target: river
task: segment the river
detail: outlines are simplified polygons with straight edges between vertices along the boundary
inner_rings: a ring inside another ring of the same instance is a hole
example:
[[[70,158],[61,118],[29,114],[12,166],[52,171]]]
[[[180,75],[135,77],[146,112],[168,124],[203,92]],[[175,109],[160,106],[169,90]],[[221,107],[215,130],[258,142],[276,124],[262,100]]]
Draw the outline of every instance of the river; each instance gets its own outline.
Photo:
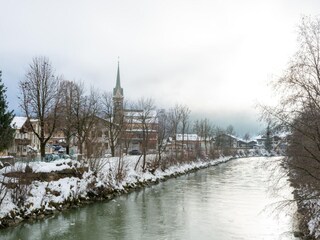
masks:
[[[245,158],[231,161],[227,163],[201,170],[125,195],[116,198],[107,202],[98,202],[79,209],[69,210],[50,218],[33,223],[25,223],[13,228],[5,229],[0,231],[0,239],[30,239],[35,240],[39,239],[52,240],[77,239],[81,240],[94,239],[182,239],[199,240],[206,239],[219,240],[238,239],[249,240],[268,239],[272,240],[281,239],[295,239],[292,234],[294,222],[294,207],[278,210],[277,205],[283,200],[292,199],[291,190],[286,182],[278,191],[273,185],[275,177],[272,173],[279,172],[280,168],[278,158]]]

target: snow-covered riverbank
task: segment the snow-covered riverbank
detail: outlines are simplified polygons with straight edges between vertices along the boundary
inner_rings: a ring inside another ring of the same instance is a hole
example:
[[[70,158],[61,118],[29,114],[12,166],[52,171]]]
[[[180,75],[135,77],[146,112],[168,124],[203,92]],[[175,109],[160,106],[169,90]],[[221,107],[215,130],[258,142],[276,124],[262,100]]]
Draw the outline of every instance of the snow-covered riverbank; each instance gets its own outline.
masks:
[[[96,199],[109,199],[118,194],[125,193],[131,190],[172,177],[187,173],[199,169],[223,163],[231,159],[231,157],[224,157],[214,160],[198,160],[188,163],[172,165],[165,170],[157,169],[151,173],[150,171],[143,172],[140,167],[135,167],[140,156],[125,156],[121,161],[121,172],[119,169],[119,158],[107,158],[99,160],[99,171],[88,170],[88,166],[74,160],[68,159],[62,159],[51,162],[32,162],[27,165],[26,163],[17,163],[13,166],[9,166],[1,169],[0,174],[2,184],[0,186],[0,227],[6,227],[15,225],[24,220],[28,219],[32,220],[44,218],[46,216],[70,207],[81,205]],[[150,155],[148,160],[152,160],[155,156]]]
[[[296,188],[294,192],[295,198],[297,202],[299,215],[300,217],[299,222],[300,220],[300,226],[305,235],[310,237],[310,239],[320,239],[320,203],[319,196],[318,192],[315,192],[309,189],[308,185],[298,188]]]

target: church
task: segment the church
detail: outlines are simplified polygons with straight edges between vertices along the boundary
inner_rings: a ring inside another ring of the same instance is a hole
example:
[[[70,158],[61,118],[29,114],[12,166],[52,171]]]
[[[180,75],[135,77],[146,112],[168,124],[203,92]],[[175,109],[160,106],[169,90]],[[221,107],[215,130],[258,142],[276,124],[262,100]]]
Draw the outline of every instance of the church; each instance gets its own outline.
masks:
[[[121,86],[120,77],[120,72],[119,61],[118,64],[116,81],[116,85],[113,91],[113,101],[114,121],[121,126],[121,133],[118,139],[118,145],[117,154],[126,154],[134,152],[143,153],[155,153],[157,149],[156,149],[158,137],[158,119],[156,110],[144,109],[125,108],[124,103],[124,92]]]

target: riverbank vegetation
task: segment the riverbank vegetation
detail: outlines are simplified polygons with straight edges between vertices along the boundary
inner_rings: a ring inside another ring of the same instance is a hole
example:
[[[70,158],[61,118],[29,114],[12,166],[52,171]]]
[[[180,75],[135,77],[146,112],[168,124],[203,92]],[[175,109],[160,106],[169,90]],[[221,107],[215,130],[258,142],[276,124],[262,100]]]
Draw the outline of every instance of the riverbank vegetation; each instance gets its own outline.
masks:
[[[320,239],[320,151],[320,19],[316,18],[304,17],[298,31],[298,38],[299,48],[290,61],[288,67],[281,78],[274,82],[274,88],[279,97],[279,102],[277,106],[269,107],[263,105],[263,118],[270,123],[272,123],[273,131],[284,131],[289,132],[288,139],[289,142],[287,152],[287,156],[284,160],[283,164],[287,168],[291,183],[295,189],[294,193],[299,212],[301,216],[300,223],[300,228],[307,235],[316,239]]]
[[[44,218],[51,215],[68,208],[80,206],[98,200],[108,200],[120,194],[126,193],[145,186],[173,177],[203,168],[211,166],[228,161],[232,157],[223,157],[213,160],[203,160],[199,159],[192,161],[176,163],[167,162],[165,168],[152,168],[156,159],[157,155],[147,155],[147,161],[148,171],[143,171],[142,164],[139,156],[111,157],[100,159],[100,162],[93,166],[93,162],[87,162],[68,159],[62,159],[50,162],[37,162],[23,163],[19,162],[12,166],[3,167],[0,171],[1,182],[0,187],[0,228],[3,228],[16,225],[25,220],[33,221]]]

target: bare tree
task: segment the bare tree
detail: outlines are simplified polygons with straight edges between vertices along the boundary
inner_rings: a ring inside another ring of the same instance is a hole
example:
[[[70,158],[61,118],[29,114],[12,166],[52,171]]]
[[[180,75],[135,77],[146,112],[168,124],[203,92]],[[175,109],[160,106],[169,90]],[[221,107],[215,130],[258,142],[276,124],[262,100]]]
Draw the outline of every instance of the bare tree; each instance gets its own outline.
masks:
[[[134,141],[135,143],[134,138],[139,138],[139,126],[137,126],[136,121],[136,110],[134,110],[136,104],[132,103],[127,103],[126,101],[125,105],[128,106],[124,114],[123,119],[123,123],[121,128],[119,140],[120,142],[118,147],[124,154],[128,154],[129,149],[133,147]]]
[[[212,137],[213,133],[213,129],[212,125],[209,120],[205,118],[199,121],[196,121],[194,127],[196,132],[202,141],[204,142],[205,154],[206,156],[209,152],[208,149],[209,151],[210,138]],[[198,144],[201,145],[201,144],[202,143]],[[200,148],[202,147],[200,146],[199,146]]]
[[[182,114],[181,113],[181,109],[179,105],[175,105],[175,107],[171,108],[168,113],[168,118],[170,126],[170,132],[173,138],[175,146],[175,157],[177,161],[178,156],[177,145],[177,141],[176,137],[178,133],[180,123],[181,123]]]
[[[236,133],[234,129],[233,125],[229,125],[228,127],[227,125],[226,132],[226,133],[233,136],[237,134]]]
[[[123,114],[119,118],[118,116],[117,121],[115,117],[115,112],[113,100],[113,96],[111,92],[104,92],[102,95],[102,109],[103,117],[107,120],[106,124],[107,124],[106,128],[108,133],[107,136],[109,145],[111,152],[112,157],[116,156],[115,155],[116,149],[119,143],[119,137],[120,137],[123,125],[124,118]]]
[[[230,135],[229,136],[228,138],[229,142],[228,144],[230,148],[230,150],[233,146],[233,139],[236,134],[235,130],[234,129],[233,125],[229,124],[231,125],[227,126],[226,130],[226,134]]]
[[[213,129],[212,125],[209,120],[205,118],[202,122],[203,128],[203,136],[205,148],[205,154],[208,155],[208,149],[209,151],[208,144],[209,146],[211,142],[211,138],[213,134],[212,133]]]
[[[197,135],[198,137],[196,141],[198,143],[196,143],[194,151],[195,151],[195,155],[198,157],[201,156],[201,134],[202,136],[201,122],[200,120],[196,120],[195,122],[194,120],[193,126],[193,130]]]
[[[318,126],[319,120],[318,116],[320,111],[320,43],[320,23],[319,19],[312,20],[308,18],[304,18],[299,29],[299,36],[300,48],[290,62],[290,64],[283,77],[274,83],[275,91],[279,93],[280,98],[279,105],[275,107],[261,106],[263,119],[269,122],[272,120],[273,125],[272,127],[277,129],[284,128],[293,132],[298,132],[320,147],[320,126]],[[306,152],[313,152],[309,148],[309,143],[304,146]]]
[[[243,138],[245,141],[249,141],[250,139],[250,134],[249,133],[245,133],[245,136],[244,134]]]
[[[21,91],[20,105],[27,118],[32,119],[32,118],[37,119],[39,126],[39,131],[32,123],[31,126],[32,130],[39,140],[41,156],[43,159],[45,155],[45,147],[48,141],[51,137],[56,127],[57,117],[57,113],[60,99],[59,95],[60,85],[60,79],[54,76],[54,72],[48,58],[44,57],[34,57],[29,67],[24,80],[19,82],[20,93]]]
[[[75,119],[76,119],[74,114],[73,107],[75,103],[76,100],[77,90],[79,87],[77,83],[73,81],[69,81],[65,80],[61,82],[61,95],[60,108],[59,106],[60,111],[58,115],[59,117],[59,129],[64,133],[64,137],[66,142],[66,153],[69,154],[70,150],[70,146],[72,138],[76,136]]]
[[[142,141],[141,143],[143,159],[142,166],[143,171],[147,170],[146,169],[146,158],[147,152],[150,146],[150,142],[151,140],[156,134],[157,129],[156,128],[156,123],[157,119],[156,114],[154,102],[154,100],[149,98],[145,99],[146,98],[142,98],[138,100],[136,108],[141,110],[142,111],[138,112],[138,117],[139,125],[141,128],[141,135]]]
[[[226,140],[227,139],[223,137],[226,133],[224,129],[220,127],[216,127],[214,128],[213,129],[213,133],[215,136],[215,148],[218,150],[219,154],[220,155],[229,144]]]
[[[157,145],[158,163],[157,165],[160,165],[162,159],[162,155],[166,148],[169,136],[168,121],[167,122],[168,117],[166,111],[163,109],[162,109],[157,112],[158,122],[158,132]]]
[[[298,33],[298,39],[300,46],[298,50],[291,60],[287,69],[283,76],[274,83],[274,87],[280,98],[278,106],[273,107],[265,106],[261,106],[263,119],[268,122],[272,120],[272,128],[290,131],[291,135],[288,140],[289,142],[287,153],[289,157],[284,159],[284,163],[288,170],[293,184],[297,189],[302,188],[305,195],[299,200],[316,198],[319,199],[320,179],[320,100],[320,19],[303,18]],[[304,206],[298,203],[299,208],[304,208]]]
[[[99,96],[98,92],[93,89],[92,88],[89,95],[85,95],[83,84],[78,84],[76,88],[75,97],[75,101],[73,105],[73,112],[75,119],[75,126],[79,152],[82,154],[84,153],[83,148],[86,142],[86,150],[91,142],[86,141],[89,137],[90,132],[94,125],[100,110],[99,100]]]
[[[182,143],[182,148],[184,148],[185,142],[185,134],[188,133],[189,122],[190,112],[191,112],[189,108],[185,105],[184,105],[177,106],[178,110],[176,111],[180,112],[181,120],[181,128],[182,140],[181,145]],[[184,158],[184,149],[182,149],[182,158]],[[187,146],[186,148],[188,152],[188,138],[187,140]]]

